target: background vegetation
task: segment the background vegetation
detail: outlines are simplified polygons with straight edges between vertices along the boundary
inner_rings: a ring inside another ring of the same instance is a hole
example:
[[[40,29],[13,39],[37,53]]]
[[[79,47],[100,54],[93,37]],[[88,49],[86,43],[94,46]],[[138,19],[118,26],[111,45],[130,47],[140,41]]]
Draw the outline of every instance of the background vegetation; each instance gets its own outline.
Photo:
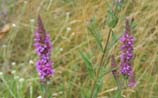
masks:
[[[92,66],[97,67],[101,58],[102,53],[100,51],[97,45],[96,39],[93,37],[88,28],[90,26],[102,37],[102,44],[105,44],[109,30],[107,26],[107,18],[109,7],[112,3],[112,0],[0,0],[0,25],[1,29],[0,36],[0,98],[37,98],[38,96],[42,96],[46,93],[52,98],[88,98],[92,89],[93,81],[87,69],[86,64],[83,59],[85,55],[94,65]],[[116,39],[120,36],[124,30],[124,24],[126,16],[134,17],[135,22],[133,34],[136,38],[134,68],[136,74],[137,86],[133,89],[129,88],[124,90],[121,95],[125,98],[158,98],[158,60],[158,44],[157,46],[158,38],[158,4],[157,0],[124,0],[123,8],[121,10],[118,15],[119,19],[117,26],[113,29]],[[38,13],[43,19],[44,24],[47,31],[50,32],[54,48],[52,58],[54,62],[55,74],[52,79],[48,82],[47,91],[42,87],[35,67],[35,63],[38,58],[35,53],[33,45],[34,41],[34,33],[36,26]],[[113,98],[113,97],[117,90],[115,81],[110,71],[110,62],[104,66],[106,73],[102,79],[102,84],[97,98]],[[119,63],[120,45],[118,40],[108,51],[107,57],[113,53],[117,58]],[[112,41],[111,37],[110,41]]]

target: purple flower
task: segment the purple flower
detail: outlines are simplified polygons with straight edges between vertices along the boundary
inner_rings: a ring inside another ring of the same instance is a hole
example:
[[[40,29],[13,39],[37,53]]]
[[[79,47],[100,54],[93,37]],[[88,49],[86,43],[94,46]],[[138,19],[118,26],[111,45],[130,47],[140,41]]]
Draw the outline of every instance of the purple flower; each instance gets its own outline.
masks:
[[[122,41],[121,52],[122,52],[120,57],[121,59],[121,63],[120,67],[121,65],[121,69],[120,71],[122,75],[128,78],[129,77],[130,79],[134,79],[134,73],[132,67],[132,61],[134,57],[134,52],[133,54],[134,47],[133,49],[134,45],[134,42],[135,38],[131,35],[130,24],[129,26],[129,21],[127,18],[126,23],[126,29],[124,34],[120,39],[121,43]],[[130,85],[132,84],[130,83],[129,83]],[[133,83],[132,85],[134,85]]]
[[[54,71],[52,67],[53,63],[51,60],[51,56],[52,46],[50,38],[50,36],[45,30],[41,19],[39,15],[38,20],[38,27],[35,33],[35,45],[34,43],[36,50],[36,51],[39,57],[39,59],[36,64],[36,68],[39,74],[42,81],[45,81],[51,77],[54,73]]]

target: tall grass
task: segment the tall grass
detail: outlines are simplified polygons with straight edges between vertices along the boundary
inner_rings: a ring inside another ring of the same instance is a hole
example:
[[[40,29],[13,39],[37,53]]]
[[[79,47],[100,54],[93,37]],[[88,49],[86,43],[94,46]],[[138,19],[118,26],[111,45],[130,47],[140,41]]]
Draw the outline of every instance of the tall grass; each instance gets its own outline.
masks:
[[[6,2],[6,4],[8,11],[6,23],[10,24],[11,29],[10,32],[6,33],[4,37],[0,39],[0,70],[3,74],[0,73],[0,98],[36,98],[46,93],[52,98],[89,98],[94,95],[94,98],[113,98],[118,95],[125,98],[157,98],[158,85],[157,82],[158,77],[157,73],[158,55],[158,45],[157,47],[158,37],[158,15],[157,11],[158,5],[157,0],[131,0],[125,1],[122,9],[118,15],[119,20],[116,26],[112,29],[111,36],[109,40],[108,49],[105,56],[106,65],[101,66],[101,73],[97,76],[101,79],[96,79],[96,75],[98,74],[99,64],[102,57],[103,49],[102,45],[104,46],[108,37],[108,33],[110,29],[107,25],[108,11],[112,4],[112,0],[16,0],[10,0],[10,2]],[[110,69],[110,61],[107,57],[113,53],[116,55],[116,60],[119,62],[118,58],[120,54],[118,38],[119,38],[124,30],[124,22],[126,16],[134,17],[135,22],[133,35],[136,37],[135,52],[134,68],[136,75],[137,85],[135,89],[128,88],[123,90],[122,93],[117,92],[117,86]],[[55,63],[54,65],[55,69],[55,74],[47,84],[47,90],[45,91],[41,86],[39,78],[35,68],[35,63],[37,59],[33,45],[34,31],[36,27],[36,16],[40,13],[43,18],[46,28],[51,35],[54,46],[54,50],[52,58]],[[5,25],[3,21],[2,25]]]

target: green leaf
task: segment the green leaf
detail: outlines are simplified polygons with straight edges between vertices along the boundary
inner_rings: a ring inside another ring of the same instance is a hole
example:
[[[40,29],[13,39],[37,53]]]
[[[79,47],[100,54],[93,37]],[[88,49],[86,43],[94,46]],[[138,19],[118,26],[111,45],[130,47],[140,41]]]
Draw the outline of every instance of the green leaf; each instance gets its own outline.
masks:
[[[118,12],[116,13],[120,12],[123,7],[123,1],[119,2],[121,3],[117,2],[116,5],[115,11]]]
[[[118,90],[116,93],[114,98],[122,98],[121,91],[122,90]]]
[[[120,35],[116,35],[112,30],[112,34],[111,38],[112,36],[112,41],[110,43],[109,48],[108,46],[109,49],[116,45],[116,44],[119,40],[119,38],[120,38],[122,34]]]
[[[118,38],[114,32],[112,30],[112,41],[115,42],[119,39]]]
[[[88,26],[88,31],[92,34],[96,41],[97,45],[101,51],[103,51],[102,42],[103,38],[102,37],[102,32],[101,32],[99,27],[97,23],[95,18],[93,18],[92,21]]]
[[[131,24],[132,31],[133,30],[135,30],[137,26],[137,24],[134,20]]]
[[[92,98],[98,98],[98,95],[101,90],[103,86],[103,83],[105,75],[109,73],[110,72],[112,71],[108,71],[107,72],[106,67],[101,67],[99,74],[99,76],[97,80],[96,84],[94,88],[94,91],[92,95]]]
[[[90,58],[88,58],[88,56],[81,52],[80,53],[80,54],[82,58],[86,64],[86,68],[90,77],[92,78],[90,79],[94,79],[95,74],[95,70],[94,72],[92,61],[91,63]]]
[[[91,92],[91,88],[81,88],[81,95],[82,97],[80,98],[89,98]]]
[[[112,11],[110,11],[108,12],[107,23],[110,28],[114,28],[117,24],[118,22],[118,18],[116,14]]]
[[[100,91],[103,86],[103,83],[104,77],[99,77],[99,79],[98,79],[96,84],[95,87],[93,94],[93,97],[91,98],[99,98],[97,97]]]

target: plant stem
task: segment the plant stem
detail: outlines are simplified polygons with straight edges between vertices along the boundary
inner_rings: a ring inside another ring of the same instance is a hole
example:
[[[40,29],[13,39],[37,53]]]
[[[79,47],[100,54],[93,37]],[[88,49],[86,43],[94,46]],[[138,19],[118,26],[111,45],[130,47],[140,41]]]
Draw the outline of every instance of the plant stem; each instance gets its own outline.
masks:
[[[95,86],[99,77],[99,75],[101,67],[102,66],[104,65],[104,59],[107,49],[107,48],[109,41],[112,29],[110,29],[108,33],[108,36],[104,47],[103,52],[99,66],[99,68],[96,74],[96,79],[94,80],[94,84],[92,88],[92,92],[91,93],[90,98],[93,98],[93,94],[95,89]]]
[[[46,96],[47,89],[46,86],[48,85],[45,84],[41,84],[42,95],[44,98],[48,98]]]

